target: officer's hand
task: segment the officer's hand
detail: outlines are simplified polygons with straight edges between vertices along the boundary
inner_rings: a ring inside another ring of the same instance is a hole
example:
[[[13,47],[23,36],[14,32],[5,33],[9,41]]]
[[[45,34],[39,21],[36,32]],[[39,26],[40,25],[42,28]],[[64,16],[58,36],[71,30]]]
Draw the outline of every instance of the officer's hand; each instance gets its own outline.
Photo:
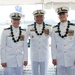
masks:
[[[55,59],[54,58],[52,62],[54,66],[57,65],[57,60]]]
[[[28,62],[29,61],[24,61],[24,66],[27,66]]]
[[[7,67],[7,63],[1,63],[2,67]]]

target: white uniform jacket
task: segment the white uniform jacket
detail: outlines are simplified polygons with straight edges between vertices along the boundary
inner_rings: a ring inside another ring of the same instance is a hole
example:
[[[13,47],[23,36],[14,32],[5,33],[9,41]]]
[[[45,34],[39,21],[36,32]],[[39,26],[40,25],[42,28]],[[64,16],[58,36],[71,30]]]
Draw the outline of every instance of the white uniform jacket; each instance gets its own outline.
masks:
[[[28,60],[28,54],[27,51],[28,53],[27,49],[25,52],[25,47],[24,43],[25,37],[25,30],[21,29],[22,33],[21,35],[21,39],[16,43],[12,40],[10,28],[8,28],[4,30],[3,31],[1,39],[1,63],[7,63],[7,67],[15,67],[19,66],[17,67],[23,66],[23,62]],[[19,28],[14,28],[12,25],[13,30],[14,38],[17,39],[19,35]]]
[[[52,59],[56,59],[57,61],[57,65],[65,66],[68,67],[66,66],[70,66],[74,65],[75,57],[75,25],[71,23],[68,21],[69,22],[61,23],[60,24],[61,35],[64,35],[65,34],[68,23],[69,23],[69,27],[70,25],[69,30],[67,36],[68,37],[61,38],[58,33],[58,25],[54,26],[52,32],[52,43],[51,41],[52,45],[52,48],[51,46],[52,52]]]
[[[43,34],[41,35],[37,35],[34,28],[34,24],[30,25],[29,25],[27,30],[26,33],[26,40],[25,38],[26,42],[25,40],[26,45],[28,44],[26,43],[29,36],[30,38],[30,50],[31,60],[34,61],[43,62],[48,60],[49,46],[49,40],[48,40],[50,36],[51,32],[51,25],[45,24],[45,30]],[[41,33],[42,32],[43,24],[38,25],[40,24],[36,24],[36,26],[38,33]],[[46,33],[47,31],[48,33],[49,34]]]

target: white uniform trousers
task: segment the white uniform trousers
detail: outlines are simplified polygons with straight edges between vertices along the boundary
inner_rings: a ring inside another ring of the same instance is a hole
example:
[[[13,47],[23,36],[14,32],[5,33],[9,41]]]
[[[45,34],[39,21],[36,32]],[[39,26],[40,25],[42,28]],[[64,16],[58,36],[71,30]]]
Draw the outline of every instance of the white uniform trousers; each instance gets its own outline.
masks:
[[[56,73],[56,75],[75,75],[74,71],[75,73],[75,66],[63,67],[65,66],[57,66],[56,70],[57,68]]]
[[[8,67],[4,68],[4,75],[23,75],[23,67],[14,67],[16,68],[12,67]]]
[[[47,69],[48,65],[47,67],[48,63],[47,65],[48,62],[41,62],[33,61],[32,64],[32,75],[39,75],[40,72],[40,75],[47,75]]]
[[[74,67],[74,75],[75,75],[75,65]]]

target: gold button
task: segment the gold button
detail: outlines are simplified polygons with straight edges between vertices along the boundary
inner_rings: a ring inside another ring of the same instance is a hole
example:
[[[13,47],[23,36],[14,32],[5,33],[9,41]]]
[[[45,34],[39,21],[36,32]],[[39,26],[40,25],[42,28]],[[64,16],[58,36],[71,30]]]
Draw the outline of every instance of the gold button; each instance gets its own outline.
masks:
[[[65,41],[65,38],[64,39]]]
[[[39,48],[40,50],[40,47]]]
[[[51,46],[51,44],[48,45]]]
[[[66,46],[66,44],[63,45]]]
[[[66,51],[63,52],[66,53]]]
[[[41,43],[40,41],[39,43]]]

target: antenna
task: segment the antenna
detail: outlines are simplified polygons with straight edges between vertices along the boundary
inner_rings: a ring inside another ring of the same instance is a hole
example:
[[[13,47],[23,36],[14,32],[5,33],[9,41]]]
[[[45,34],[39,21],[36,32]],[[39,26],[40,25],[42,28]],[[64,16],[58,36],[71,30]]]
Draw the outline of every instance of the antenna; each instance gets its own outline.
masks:
[[[43,9],[44,5],[43,7],[44,3],[44,0],[41,0],[42,6],[42,11]]]

